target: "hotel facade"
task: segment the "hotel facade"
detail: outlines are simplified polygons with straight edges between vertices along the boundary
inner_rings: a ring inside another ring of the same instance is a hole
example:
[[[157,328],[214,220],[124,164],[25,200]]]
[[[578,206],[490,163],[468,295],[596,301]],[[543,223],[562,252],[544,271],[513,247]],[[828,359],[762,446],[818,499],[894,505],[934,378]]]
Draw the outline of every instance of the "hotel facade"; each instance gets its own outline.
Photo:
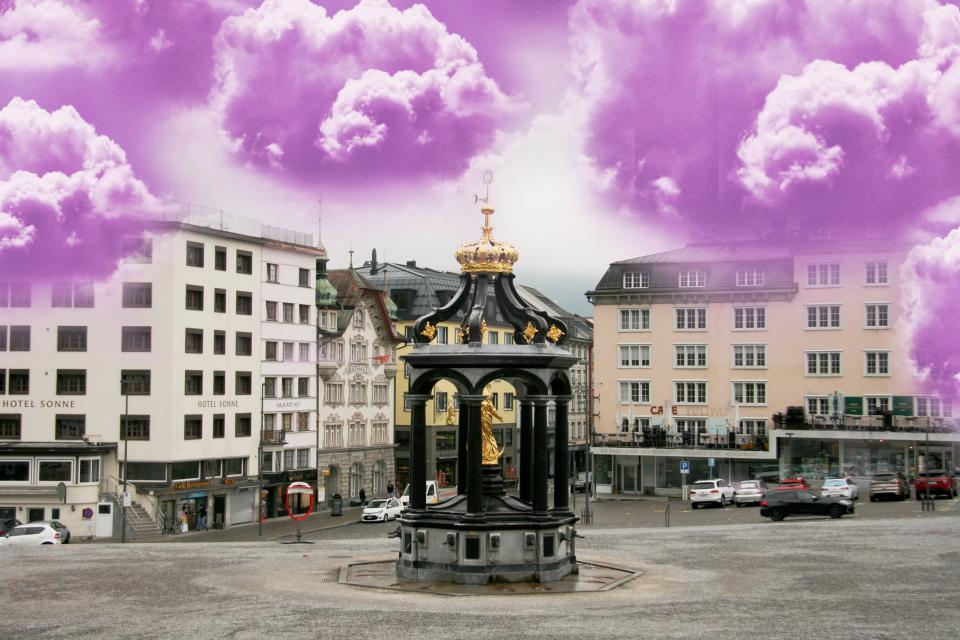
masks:
[[[309,236],[236,219],[227,231],[221,217],[214,221],[187,218],[154,226],[142,246],[105,282],[0,283],[0,516],[21,520],[60,519],[77,537],[119,535],[123,483],[127,481],[129,534],[142,538],[181,526],[196,527],[205,508],[207,526],[224,526],[256,519],[261,393],[263,377],[308,377],[304,400],[315,392],[309,381],[315,365],[297,360],[314,358],[312,312],[307,309],[307,331],[288,340],[308,343],[306,351],[296,346],[293,361],[267,360],[266,341],[284,333],[268,319],[266,301],[299,305],[303,297],[312,308],[312,267],[317,254]],[[310,432],[308,442],[296,443],[297,450],[315,450],[316,407],[309,407],[291,423],[295,431]],[[267,264],[282,264],[280,279],[294,273],[296,282],[282,292],[271,290]],[[307,268],[307,296],[301,295],[301,268]],[[300,329],[296,315],[289,329]],[[294,456],[294,463],[314,464]]]
[[[899,470],[911,476],[923,468],[954,469],[958,439],[951,400],[921,394],[915,386],[900,317],[901,291],[900,270],[907,253],[889,243],[808,241],[780,247],[751,242],[702,244],[613,263],[588,297],[595,307],[595,435],[592,445],[598,491],[678,493],[684,483],[711,476],[738,480],[756,477],[775,479],[798,473],[814,481],[837,473],[865,479],[876,472]],[[690,463],[689,479],[680,474],[680,460]]]

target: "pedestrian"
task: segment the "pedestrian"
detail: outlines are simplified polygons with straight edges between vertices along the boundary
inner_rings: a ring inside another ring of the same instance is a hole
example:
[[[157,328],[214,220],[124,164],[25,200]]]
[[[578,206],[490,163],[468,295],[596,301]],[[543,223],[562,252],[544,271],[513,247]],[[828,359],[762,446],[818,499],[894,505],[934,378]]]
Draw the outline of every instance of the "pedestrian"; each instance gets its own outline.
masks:
[[[361,506],[365,506],[366,504],[366,493],[364,489],[360,487],[359,493],[359,497]]]
[[[201,504],[197,512],[198,519],[197,524],[197,529],[207,529],[207,524],[206,519],[207,513],[206,504]]]
[[[387,485],[386,489],[387,491],[388,497],[392,498],[394,494],[394,487],[392,483]]]

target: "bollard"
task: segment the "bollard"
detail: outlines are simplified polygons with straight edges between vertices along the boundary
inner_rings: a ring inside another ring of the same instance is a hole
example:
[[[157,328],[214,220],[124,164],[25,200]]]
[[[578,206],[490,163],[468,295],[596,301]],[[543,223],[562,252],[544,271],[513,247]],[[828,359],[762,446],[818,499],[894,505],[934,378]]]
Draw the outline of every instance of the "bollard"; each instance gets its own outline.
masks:
[[[668,528],[670,527],[670,499],[668,498],[666,499],[665,518],[665,527]]]

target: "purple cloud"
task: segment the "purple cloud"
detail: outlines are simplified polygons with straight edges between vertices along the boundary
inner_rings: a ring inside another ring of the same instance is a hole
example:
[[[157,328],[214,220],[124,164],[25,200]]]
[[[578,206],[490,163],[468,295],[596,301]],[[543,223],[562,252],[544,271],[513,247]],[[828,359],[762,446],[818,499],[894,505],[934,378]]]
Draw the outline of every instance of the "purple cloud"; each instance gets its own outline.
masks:
[[[451,33],[422,4],[400,11],[384,0],[364,0],[352,9],[328,15],[326,10],[305,0],[267,0],[259,7],[226,19],[214,41],[217,80],[210,99],[232,148],[242,161],[303,181],[321,176],[352,176],[383,181],[405,175],[446,176],[459,175],[473,156],[490,145],[499,123],[517,107],[485,72],[473,47],[461,37]]]
[[[146,187],[134,174],[122,149],[106,136],[100,135],[69,105],[51,112],[44,110],[36,102],[14,98],[0,112],[0,272],[11,274],[20,279],[39,279],[65,276],[102,277],[110,274],[123,256],[127,240],[143,232],[145,222],[142,215],[157,209],[157,203]]]

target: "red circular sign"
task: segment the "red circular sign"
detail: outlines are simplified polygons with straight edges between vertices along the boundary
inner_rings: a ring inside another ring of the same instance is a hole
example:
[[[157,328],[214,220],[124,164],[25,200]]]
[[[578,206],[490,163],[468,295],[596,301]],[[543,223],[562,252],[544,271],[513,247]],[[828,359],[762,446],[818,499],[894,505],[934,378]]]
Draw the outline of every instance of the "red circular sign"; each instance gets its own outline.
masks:
[[[300,521],[304,520],[312,513],[314,505],[314,490],[310,485],[304,482],[294,482],[288,486],[286,492],[285,505],[288,515],[296,521]],[[309,502],[306,513],[296,514],[292,512],[290,499],[292,495],[309,495]]]

